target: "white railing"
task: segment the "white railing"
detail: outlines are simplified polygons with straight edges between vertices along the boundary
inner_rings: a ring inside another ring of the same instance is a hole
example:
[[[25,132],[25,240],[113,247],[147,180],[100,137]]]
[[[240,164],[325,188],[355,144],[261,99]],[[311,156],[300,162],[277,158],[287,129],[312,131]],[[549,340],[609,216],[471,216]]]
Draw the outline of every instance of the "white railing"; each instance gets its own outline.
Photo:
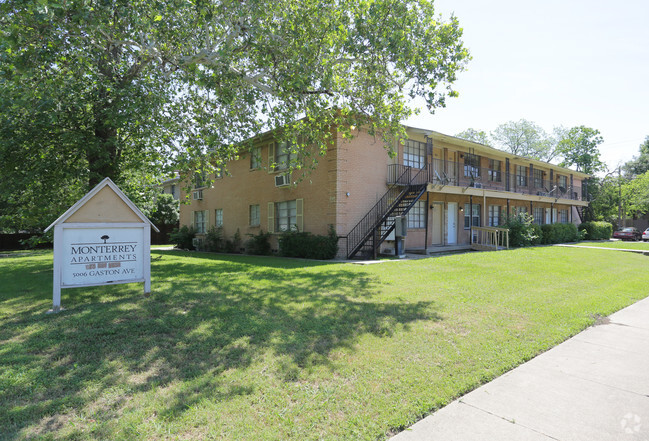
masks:
[[[492,250],[509,249],[509,229],[494,227],[472,227],[471,244],[472,249],[477,250]]]

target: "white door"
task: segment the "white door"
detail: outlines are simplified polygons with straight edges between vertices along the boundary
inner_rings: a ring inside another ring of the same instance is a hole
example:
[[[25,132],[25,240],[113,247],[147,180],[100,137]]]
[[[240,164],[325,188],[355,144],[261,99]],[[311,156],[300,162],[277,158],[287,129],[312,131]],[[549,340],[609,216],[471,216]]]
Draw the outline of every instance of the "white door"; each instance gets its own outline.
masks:
[[[552,219],[553,223],[558,223],[559,221],[558,217],[557,216],[557,208],[553,208],[552,211]]]
[[[457,231],[458,211],[456,202],[448,202],[447,221],[447,229],[448,235],[447,242],[450,246],[457,243]]]
[[[551,210],[550,208],[546,208],[545,211],[545,224],[551,224]]]

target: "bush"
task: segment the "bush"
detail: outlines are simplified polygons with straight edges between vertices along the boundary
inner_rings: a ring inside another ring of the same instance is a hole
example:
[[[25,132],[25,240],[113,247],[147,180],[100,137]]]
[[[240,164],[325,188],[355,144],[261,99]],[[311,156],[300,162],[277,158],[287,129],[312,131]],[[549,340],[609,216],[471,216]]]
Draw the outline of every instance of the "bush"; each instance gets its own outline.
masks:
[[[538,245],[542,243],[542,229],[540,225],[532,223],[530,226],[531,230],[531,235],[532,239],[531,241],[531,245]]]
[[[270,255],[271,251],[270,238],[272,234],[270,233],[264,233],[262,229],[257,235],[249,234],[250,238],[246,241],[245,245],[245,249],[247,254],[260,255]]]
[[[607,240],[611,238],[613,231],[613,227],[611,223],[607,222],[595,221],[585,222],[579,225],[578,230],[587,232],[585,238],[589,240]]]
[[[509,242],[511,247],[524,247],[539,243],[541,235],[540,227],[532,223],[533,219],[531,216],[525,213],[521,213],[517,215],[512,215],[508,217],[502,227],[509,229]]]
[[[169,237],[170,241],[175,244],[177,248],[184,249],[193,250],[194,248],[191,240],[195,237],[195,231],[193,227],[184,226],[179,229],[175,228]]]
[[[238,228],[235,234],[232,239],[229,239],[225,241],[224,247],[224,251],[227,253],[238,253],[240,250],[241,241],[241,237],[239,229]]]
[[[551,244],[567,242],[573,242],[578,240],[578,231],[576,226],[571,223],[566,223],[564,224],[561,223],[557,224],[549,224],[541,226],[542,234],[542,244]]]
[[[279,255],[287,257],[297,257],[323,260],[335,258],[338,250],[338,238],[336,233],[332,226],[330,226],[328,235],[316,235],[306,232],[287,232],[282,234],[279,239]]]
[[[217,252],[223,250],[223,236],[222,227],[218,227],[212,226],[208,231],[205,238],[205,251]]]

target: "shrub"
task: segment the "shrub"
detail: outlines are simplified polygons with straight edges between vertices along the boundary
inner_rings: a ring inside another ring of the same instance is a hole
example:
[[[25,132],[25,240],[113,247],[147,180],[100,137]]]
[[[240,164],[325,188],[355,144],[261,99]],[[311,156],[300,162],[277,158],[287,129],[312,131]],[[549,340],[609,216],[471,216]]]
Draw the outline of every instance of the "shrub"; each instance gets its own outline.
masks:
[[[217,252],[223,250],[223,234],[222,227],[218,227],[212,226],[208,231],[205,238],[205,251]]]
[[[338,238],[336,233],[332,226],[330,226],[328,235],[316,235],[306,232],[297,232],[291,231],[282,234],[279,239],[279,255],[287,257],[295,257],[325,260],[334,258],[338,250]]]
[[[175,244],[177,248],[184,249],[193,250],[194,248],[191,240],[195,237],[195,231],[193,227],[184,226],[179,229],[175,228],[169,236],[170,241]]]
[[[509,229],[509,242],[511,247],[523,247],[538,243],[541,235],[540,227],[532,223],[533,219],[531,216],[525,213],[521,213],[517,215],[512,215],[508,217],[502,227]]]
[[[542,233],[542,229],[540,225],[532,223],[530,226],[532,239],[531,241],[531,245],[537,245],[542,243],[542,238],[543,240]]]
[[[225,241],[224,246],[224,251],[227,253],[238,253],[240,250],[241,241],[241,237],[239,229],[238,228],[235,234],[232,239],[229,239]]]
[[[606,240],[611,238],[613,232],[613,228],[612,224],[608,222],[594,221],[586,222],[579,225],[578,229],[586,232],[586,239],[593,240]]]
[[[551,244],[567,242],[575,242],[578,238],[578,234],[577,227],[571,223],[560,223],[558,224],[549,224],[541,226],[542,234],[542,243],[547,244]]]
[[[270,255],[271,251],[270,238],[272,234],[270,233],[264,233],[262,229],[257,235],[249,234],[250,238],[246,241],[245,245],[245,249],[247,254],[259,255]]]

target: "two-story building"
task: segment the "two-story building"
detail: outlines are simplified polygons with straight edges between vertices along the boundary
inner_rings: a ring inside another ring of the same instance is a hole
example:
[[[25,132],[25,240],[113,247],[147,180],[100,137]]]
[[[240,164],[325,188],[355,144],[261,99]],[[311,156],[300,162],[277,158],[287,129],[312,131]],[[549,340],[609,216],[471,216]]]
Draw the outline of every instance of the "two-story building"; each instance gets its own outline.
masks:
[[[215,179],[209,187],[197,187],[192,191],[190,204],[181,205],[181,225],[193,225],[200,236],[212,226],[222,227],[224,237],[232,237],[238,229],[243,238],[262,230],[277,234],[292,228],[317,234],[326,234],[331,224],[341,238],[339,242],[341,257],[369,256],[394,247],[392,242],[395,216],[407,213],[408,230],[406,249],[469,246],[476,227],[498,227],[510,213],[529,213],[537,224],[579,222],[581,210],[588,205],[582,186],[588,175],[544,162],[510,154],[487,146],[429,130],[407,127],[407,138],[395,147],[396,155],[391,158],[381,140],[361,131],[351,140],[336,135],[326,154],[306,178],[296,182],[286,169],[292,155],[286,144],[274,141],[271,133],[258,137],[250,149],[228,164],[228,175]]]

